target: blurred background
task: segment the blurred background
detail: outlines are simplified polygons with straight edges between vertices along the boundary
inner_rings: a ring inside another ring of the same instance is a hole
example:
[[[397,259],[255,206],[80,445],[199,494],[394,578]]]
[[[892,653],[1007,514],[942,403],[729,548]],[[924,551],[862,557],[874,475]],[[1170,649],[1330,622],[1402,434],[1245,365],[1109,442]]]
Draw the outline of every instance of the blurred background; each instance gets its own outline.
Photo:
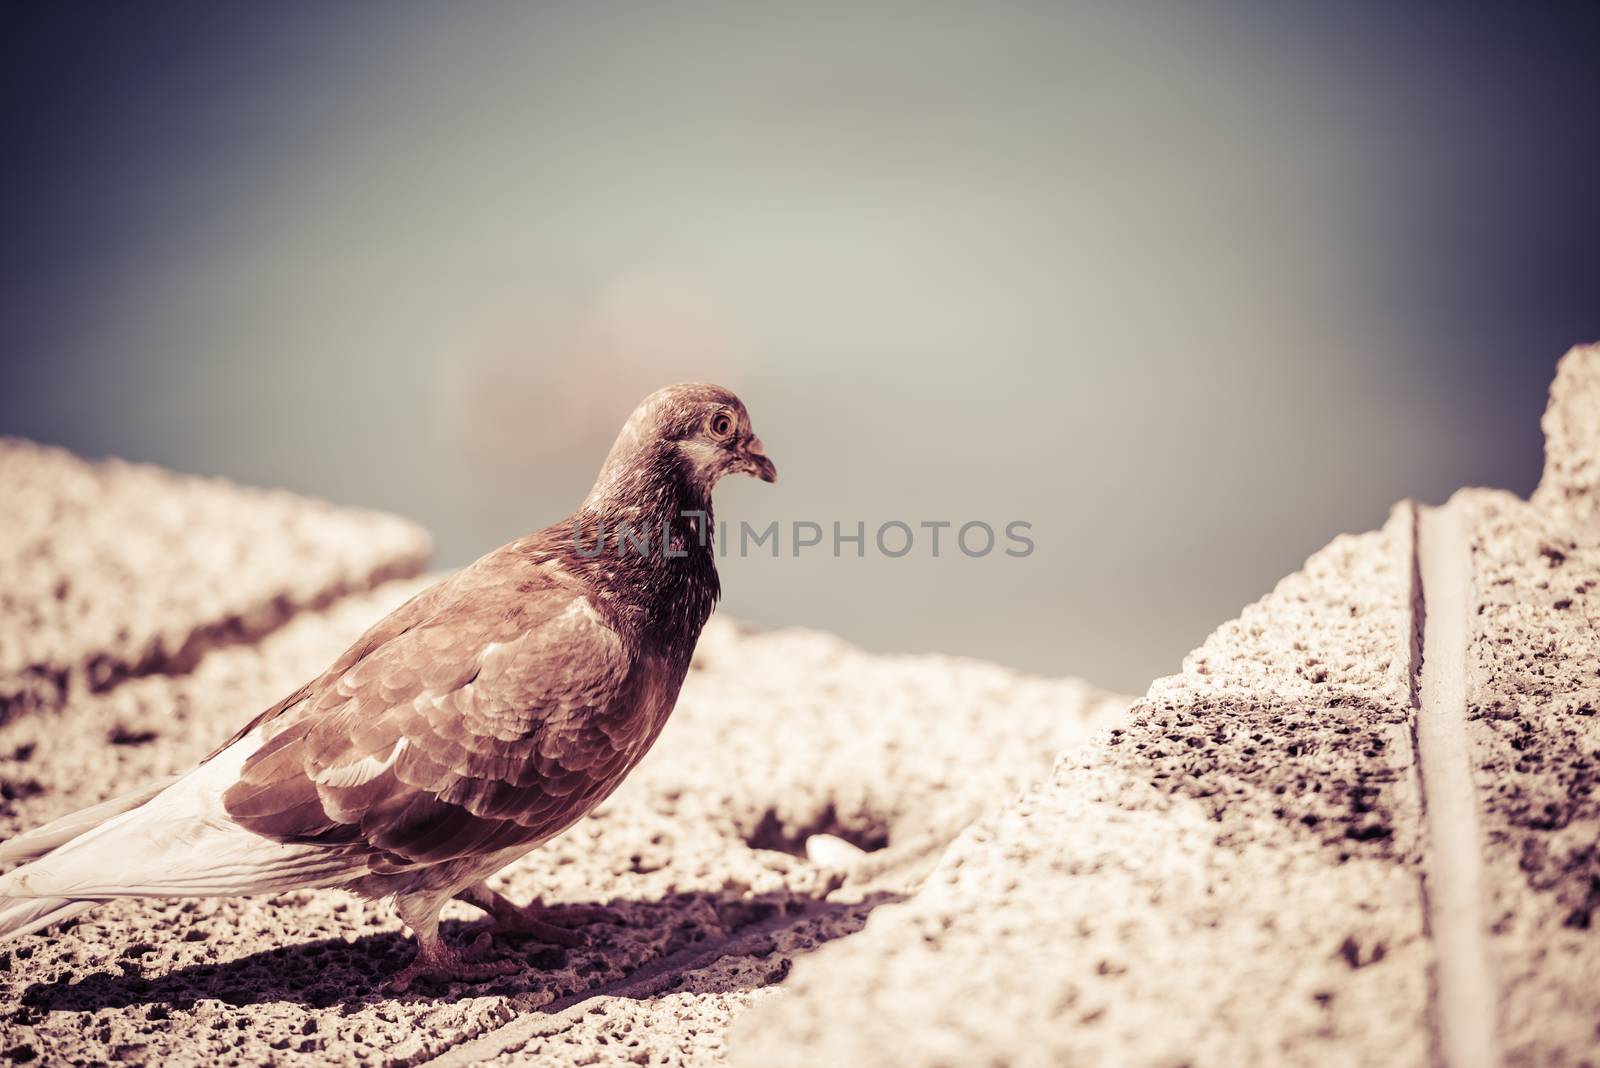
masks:
[[[1031,521],[1036,551],[1025,559],[916,550],[904,558],[761,555],[722,562],[726,612],[761,624],[822,626],[877,650],[963,652],[1135,692],[1337,533],[1377,526],[1398,497],[1440,500],[1467,482],[1530,491],[1542,463],[1538,419],[1555,361],[1573,343],[1600,339],[1600,19],[1594,6],[1293,5],[210,3],[8,3],[0,8],[0,432],[404,513],[435,531],[440,565],[454,565],[566,514],[586,490],[617,428],[640,396],[671,380],[719,380],[743,395],[782,475],[776,488],[740,480],[719,490],[719,516],[735,522]]]

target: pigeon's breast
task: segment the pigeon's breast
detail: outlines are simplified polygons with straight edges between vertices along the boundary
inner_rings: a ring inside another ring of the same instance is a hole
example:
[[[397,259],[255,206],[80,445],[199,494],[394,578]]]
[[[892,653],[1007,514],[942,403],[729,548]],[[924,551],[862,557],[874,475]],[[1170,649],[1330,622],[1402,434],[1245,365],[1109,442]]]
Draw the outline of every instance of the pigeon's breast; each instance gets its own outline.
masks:
[[[620,760],[615,763],[616,777],[606,785],[605,791],[608,795],[644,756],[655,742],[676,704],[687,670],[687,664],[678,664],[678,657],[644,654],[637,658],[628,680],[626,699],[614,703],[612,707],[597,711],[592,726],[599,737],[615,751]]]

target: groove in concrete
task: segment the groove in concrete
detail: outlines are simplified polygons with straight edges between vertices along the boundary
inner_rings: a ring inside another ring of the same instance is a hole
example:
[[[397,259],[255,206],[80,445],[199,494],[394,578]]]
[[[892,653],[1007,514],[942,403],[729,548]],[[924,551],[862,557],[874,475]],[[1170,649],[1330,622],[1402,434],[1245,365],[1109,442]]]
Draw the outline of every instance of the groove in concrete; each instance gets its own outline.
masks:
[[[1482,845],[1477,797],[1471,774],[1466,727],[1468,626],[1471,601],[1471,569],[1467,533],[1459,507],[1452,502],[1439,508],[1417,509],[1415,559],[1420,590],[1415,604],[1423,642],[1414,696],[1415,734],[1425,827],[1428,841],[1424,895],[1435,951],[1435,1024],[1437,1057],[1450,1068],[1490,1068],[1500,1063],[1495,1025],[1498,1002],[1486,945]]]

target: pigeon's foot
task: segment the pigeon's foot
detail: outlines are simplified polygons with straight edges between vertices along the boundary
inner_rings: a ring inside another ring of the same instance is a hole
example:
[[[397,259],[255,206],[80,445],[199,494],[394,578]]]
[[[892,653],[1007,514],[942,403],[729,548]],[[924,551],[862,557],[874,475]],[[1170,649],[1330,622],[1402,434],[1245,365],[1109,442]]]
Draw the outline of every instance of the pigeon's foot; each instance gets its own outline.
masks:
[[[549,908],[536,899],[525,906],[518,905],[480,882],[456,896],[488,912],[493,926],[496,931],[529,936],[547,944],[568,947],[584,946],[588,942],[587,938],[569,927],[600,923],[619,925],[623,923],[621,915],[613,909],[595,906],[573,906]]]
[[[431,941],[420,941],[417,955],[413,962],[387,983],[387,990],[394,994],[404,994],[418,980],[444,982],[482,982],[518,971],[521,965],[511,960],[482,961],[492,942],[491,936],[484,931],[463,951],[452,950],[437,935]]]

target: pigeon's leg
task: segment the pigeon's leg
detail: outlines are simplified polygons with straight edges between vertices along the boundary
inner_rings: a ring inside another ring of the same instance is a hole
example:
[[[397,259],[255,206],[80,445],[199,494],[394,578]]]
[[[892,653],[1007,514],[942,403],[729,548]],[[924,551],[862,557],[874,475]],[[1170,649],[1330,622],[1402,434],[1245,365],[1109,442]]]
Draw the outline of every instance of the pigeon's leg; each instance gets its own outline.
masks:
[[[622,919],[614,910],[598,907],[577,907],[547,908],[537,899],[525,906],[520,906],[492,889],[482,881],[456,893],[457,898],[484,910],[491,916],[497,929],[508,932],[526,934],[550,944],[565,946],[582,946],[587,940],[556,921],[579,925],[598,922],[620,924]]]
[[[434,897],[421,898],[400,895],[395,899],[402,921],[416,934],[418,952],[413,962],[389,982],[388,991],[398,994],[405,993],[417,979],[446,981],[478,982],[498,977],[518,970],[520,966],[512,960],[478,962],[474,959],[488,948],[491,938],[485,931],[463,952],[450,948],[443,940],[438,930],[440,902]]]

